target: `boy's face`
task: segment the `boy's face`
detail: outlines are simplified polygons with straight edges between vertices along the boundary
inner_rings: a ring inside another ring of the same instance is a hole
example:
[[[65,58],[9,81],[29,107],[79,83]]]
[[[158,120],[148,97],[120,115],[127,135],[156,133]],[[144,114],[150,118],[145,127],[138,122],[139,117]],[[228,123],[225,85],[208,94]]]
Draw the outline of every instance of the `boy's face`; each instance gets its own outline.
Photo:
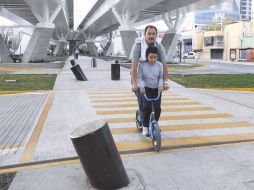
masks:
[[[157,54],[153,53],[149,53],[148,56],[148,62],[149,64],[153,64],[156,63],[157,59]]]

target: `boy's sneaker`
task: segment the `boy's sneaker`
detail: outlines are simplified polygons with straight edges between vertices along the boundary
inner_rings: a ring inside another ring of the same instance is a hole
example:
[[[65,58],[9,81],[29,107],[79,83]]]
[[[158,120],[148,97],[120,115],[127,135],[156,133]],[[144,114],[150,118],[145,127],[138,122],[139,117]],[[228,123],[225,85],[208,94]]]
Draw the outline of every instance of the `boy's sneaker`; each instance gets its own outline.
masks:
[[[148,136],[148,134],[149,136],[148,127],[143,127],[143,129],[142,133],[144,136]]]

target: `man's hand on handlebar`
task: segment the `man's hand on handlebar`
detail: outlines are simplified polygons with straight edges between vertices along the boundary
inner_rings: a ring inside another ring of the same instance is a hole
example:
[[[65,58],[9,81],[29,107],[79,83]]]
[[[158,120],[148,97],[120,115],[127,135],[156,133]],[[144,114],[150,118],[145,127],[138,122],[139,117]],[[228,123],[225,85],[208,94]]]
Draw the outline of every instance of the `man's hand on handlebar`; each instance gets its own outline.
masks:
[[[132,84],[132,92],[136,92],[138,89],[137,85],[136,84]]]
[[[159,92],[162,92],[164,90],[164,86],[159,86],[158,89]]]
[[[141,93],[145,93],[145,88],[142,88],[141,86],[140,91]]]
[[[169,85],[168,82],[164,82],[163,84],[164,88],[164,90],[168,90],[169,89]]]

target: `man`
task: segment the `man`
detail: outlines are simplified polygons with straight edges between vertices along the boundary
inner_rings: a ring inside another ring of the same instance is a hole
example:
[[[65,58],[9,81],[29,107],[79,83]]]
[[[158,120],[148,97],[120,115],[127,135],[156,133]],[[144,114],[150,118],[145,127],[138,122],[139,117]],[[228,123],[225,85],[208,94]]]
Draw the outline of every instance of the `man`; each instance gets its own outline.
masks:
[[[78,57],[79,51],[78,47],[76,48],[74,54],[75,52],[74,58],[78,60]]]
[[[140,61],[145,61],[146,59],[145,53],[147,48],[152,46],[156,46],[158,49],[158,61],[160,61],[163,65],[163,85],[165,90],[169,90],[168,79],[168,72],[166,62],[166,55],[165,50],[162,44],[156,41],[157,33],[157,29],[155,26],[149,25],[145,27],[144,36],[145,37],[138,38],[136,39],[131,51],[130,57],[132,61],[131,75],[132,85],[132,91],[135,92],[138,99],[140,114],[140,121],[142,124],[143,120],[143,102],[142,97],[139,90],[137,86],[137,68]]]

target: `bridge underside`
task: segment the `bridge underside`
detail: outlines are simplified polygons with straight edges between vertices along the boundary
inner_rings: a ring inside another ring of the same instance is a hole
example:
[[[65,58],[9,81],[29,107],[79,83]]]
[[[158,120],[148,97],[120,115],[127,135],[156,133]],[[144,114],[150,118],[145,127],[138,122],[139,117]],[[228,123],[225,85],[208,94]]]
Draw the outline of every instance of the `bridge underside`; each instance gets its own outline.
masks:
[[[206,8],[212,5],[220,3],[226,1],[226,0],[173,0],[168,1],[168,0],[164,1],[158,0],[141,1],[127,0],[122,0],[117,3],[116,8],[120,15],[125,15],[128,11],[131,16],[129,17],[134,17],[135,14],[139,13],[139,16],[135,23],[137,23],[145,21],[162,14],[168,12],[173,15],[176,15],[176,10],[178,10],[185,13]],[[112,10],[108,10],[94,21],[93,23],[89,23],[89,20],[85,23],[83,20],[81,28],[83,28],[84,32],[93,34],[97,36],[116,30],[120,25],[113,13]]]

